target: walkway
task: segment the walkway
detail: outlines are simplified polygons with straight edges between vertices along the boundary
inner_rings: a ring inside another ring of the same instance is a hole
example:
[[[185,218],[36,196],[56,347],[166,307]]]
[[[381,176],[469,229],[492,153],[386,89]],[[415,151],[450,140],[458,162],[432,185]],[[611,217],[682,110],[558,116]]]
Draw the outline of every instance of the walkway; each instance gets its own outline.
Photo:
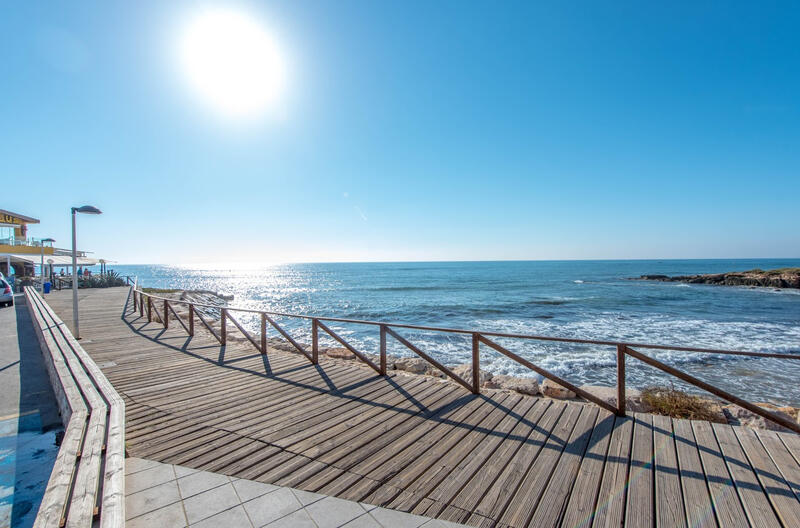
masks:
[[[201,332],[190,340],[177,323],[168,329],[130,312],[121,317],[129,289],[82,290],[82,344],[125,398],[127,407],[127,444],[130,455],[318,493],[477,526],[800,526],[800,436],[642,414],[619,419],[592,405],[501,393],[474,396],[455,384],[395,373],[384,379],[354,364],[322,360],[316,367],[299,355],[272,350],[264,357],[248,343],[231,343],[225,348]],[[69,291],[48,295],[48,301],[66,322],[71,320]]]
[[[21,528],[32,526],[58,451],[55,441],[56,435],[63,430],[56,403],[23,295],[17,295],[15,307],[0,308],[0,526],[6,527]]]

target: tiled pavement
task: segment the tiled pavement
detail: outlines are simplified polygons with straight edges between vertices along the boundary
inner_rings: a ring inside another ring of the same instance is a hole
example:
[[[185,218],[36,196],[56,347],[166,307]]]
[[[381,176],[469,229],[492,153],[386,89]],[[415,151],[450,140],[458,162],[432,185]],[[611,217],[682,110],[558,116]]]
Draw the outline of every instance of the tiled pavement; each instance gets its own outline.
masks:
[[[126,463],[126,528],[154,527],[209,527],[224,526],[228,528],[248,527],[337,528],[454,528],[462,525],[308,492],[137,458],[127,458]]]

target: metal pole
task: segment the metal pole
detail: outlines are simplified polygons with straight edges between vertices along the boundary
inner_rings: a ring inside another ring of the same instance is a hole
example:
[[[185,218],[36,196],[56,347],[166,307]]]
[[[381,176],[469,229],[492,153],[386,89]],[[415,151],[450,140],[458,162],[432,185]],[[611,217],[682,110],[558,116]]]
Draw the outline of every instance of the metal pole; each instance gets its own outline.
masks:
[[[40,266],[41,278],[41,292],[43,296],[44,294],[45,271],[44,268],[44,260],[43,255],[44,257],[43,248],[43,244],[44,243],[40,242],[41,258]]]
[[[78,297],[77,257],[76,246],[76,212],[75,208],[72,208],[72,266],[73,314],[74,336],[76,339],[80,339],[79,324]]]

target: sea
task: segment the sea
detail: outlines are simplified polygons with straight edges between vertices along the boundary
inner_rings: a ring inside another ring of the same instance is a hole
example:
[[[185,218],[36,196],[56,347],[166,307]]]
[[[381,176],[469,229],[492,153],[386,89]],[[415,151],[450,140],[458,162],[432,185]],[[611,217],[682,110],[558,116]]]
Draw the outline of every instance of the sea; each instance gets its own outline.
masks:
[[[113,269],[123,275],[137,276],[141,285],[161,288],[204,289],[235,296],[229,306],[296,314],[519,334],[779,353],[800,353],[800,291],[630,280],[645,274],[681,275],[789,267],[800,267],[800,259],[740,259],[728,260],[509,261],[489,262],[432,262],[291,264],[257,267],[192,267],[153,265],[116,265]],[[800,405],[800,360],[739,357],[705,353],[639,349],[646,354],[750,401]],[[614,385],[616,378],[615,347],[500,338],[497,343],[575,384]],[[401,329],[397,332],[443,364],[455,365],[471,361],[470,335]],[[630,387],[669,386],[697,392],[671,376],[628,357],[627,382]],[[378,327],[330,322],[330,327],[359,350],[376,354],[379,346]],[[526,367],[482,345],[480,367],[494,373],[542,378]],[[310,322],[281,316],[275,320],[302,342],[310,342]],[[410,350],[389,337],[389,354],[411,356]],[[253,316],[233,314],[250,330],[258,332],[258,322]],[[331,339],[322,337],[322,346],[339,346]]]

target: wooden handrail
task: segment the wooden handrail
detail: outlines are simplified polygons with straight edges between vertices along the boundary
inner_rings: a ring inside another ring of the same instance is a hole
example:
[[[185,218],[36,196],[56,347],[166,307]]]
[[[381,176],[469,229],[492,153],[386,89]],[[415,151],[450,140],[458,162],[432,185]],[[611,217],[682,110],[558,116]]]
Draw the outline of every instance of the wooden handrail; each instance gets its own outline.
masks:
[[[715,354],[800,360],[800,354],[765,353],[761,352],[666,345],[605,340],[568,338],[533,334],[522,334],[486,331],[479,331],[480,335],[498,338],[507,338],[556,342],[610,346],[622,345],[639,348]],[[322,316],[314,316],[236,307],[225,307],[229,311],[233,311],[258,314],[262,313],[274,316],[311,320],[316,319],[321,321],[378,326],[385,325],[390,327],[426,331],[463,334],[473,334],[477,330],[417,325],[377,321],[350,319]],[[213,309],[220,309],[218,305],[182,300],[169,300],[171,302]],[[165,298],[156,295],[140,292],[146,296],[159,301]]]
[[[568,389],[582,398],[621,416],[626,415],[626,355],[630,356],[796,432],[800,433],[800,425],[722,390],[637,351],[632,347],[656,350],[666,350],[766,358],[800,360],[800,354],[786,354],[729,350],[587,339],[579,339],[534,335],[458,329],[305,315],[231,307],[221,308],[221,334],[217,334],[196,309],[200,307],[219,309],[219,306],[180,300],[170,300],[138,290],[140,315],[144,312],[143,298],[147,298],[148,321],[152,320],[153,300],[165,300],[165,307],[174,302],[188,305],[190,311],[189,328],[182,324],[189,334],[193,335],[193,316],[195,312],[200,320],[223,345],[226,337],[226,317],[230,319],[249,341],[263,354],[267,354],[266,323],[270,324],[290,343],[313,363],[317,364],[319,351],[318,332],[320,328],[381,375],[386,375],[387,335],[391,335],[407,348],[434,366],[446,375],[475,394],[480,394],[480,343],[486,345],[516,362]],[[616,350],[617,381],[616,385],[617,401],[615,406],[522,357],[489,339],[489,337],[607,346],[614,346]],[[472,384],[466,381],[417,347],[394,330],[398,328],[472,335]],[[378,326],[380,331],[380,365],[376,364],[326,325],[322,321]],[[312,321],[312,354],[308,353],[292,336],[272,319],[269,315],[308,320]],[[261,345],[230,315],[231,311],[260,314],[261,320]]]

